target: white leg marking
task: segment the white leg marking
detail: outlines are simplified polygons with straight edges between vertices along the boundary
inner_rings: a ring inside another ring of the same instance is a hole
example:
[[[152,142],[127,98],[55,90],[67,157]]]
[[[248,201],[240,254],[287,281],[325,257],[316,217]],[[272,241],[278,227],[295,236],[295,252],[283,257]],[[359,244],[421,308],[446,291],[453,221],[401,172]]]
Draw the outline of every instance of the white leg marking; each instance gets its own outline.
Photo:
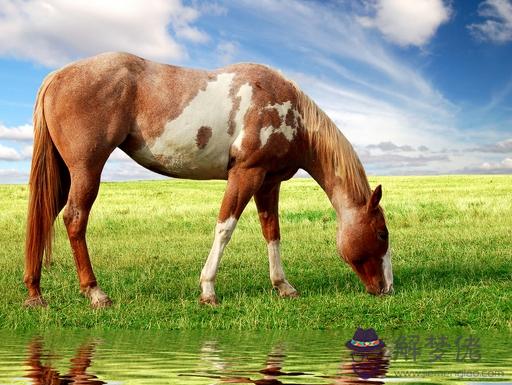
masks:
[[[217,223],[215,230],[215,236],[213,244],[208,257],[201,273],[200,283],[202,289],[201,300],[204,302],[215,303],[215,292],[214,285],[218,267],[225,247],[229,241],[236,225],[237,221],[234,217],[230,217],[226,221]]]
[[[285,280],[285,275],[282,267],[280,255],[280,240],[273,240],[275,241],[270,241],[267,245],[268,251],[269,263],[270,279],[274,286],[280,283]]]
[[[383,271],[385,284],[383,293],[385,294],[393,291],[393,276],[391,258],[391,250],[389,247],[388,250],[384,256],[383,259]]]
[[[267,244],[268,251],[270,279],[274,287],[278,289],[280,296],[295,296],[299,293],[290,285],[286,279],[282,266],[280,255],[280,240],[275,240],[271,241]]]
[[[86,290],[85,295],[90,299],[92,308],[93,307],[107,307],[113,304],[112,303],[112,302],[108,296],[101,290],[99,286],[97,286]]]

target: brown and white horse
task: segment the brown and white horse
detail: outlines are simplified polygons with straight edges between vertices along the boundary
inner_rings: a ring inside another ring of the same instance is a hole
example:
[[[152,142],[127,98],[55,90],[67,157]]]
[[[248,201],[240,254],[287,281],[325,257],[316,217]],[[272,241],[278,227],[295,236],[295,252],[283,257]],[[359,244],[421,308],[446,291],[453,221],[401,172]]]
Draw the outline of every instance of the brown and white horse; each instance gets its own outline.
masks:
[[[35,139],[31,173],[26,246],[26,267],[24,281],[29,291],[28,306],[45,306],[39,285],[43,255],[50,256],[54,220],[65,205],[63,216],[77,268],[81,291],[90,298],[93,307],[109,306],[112,302],[99,287],[92,268],[86,243],[86,229],[90,210],[97,195],[102,169],[112,151],[118,147],[144,167],[167,176],[192,179],[228,179],[216,226],[213,244],[201,274],[201,303],[217,303],[214,287],[216,274],[223,251],[247,203],[254,196],[267,245],[272,284],[283,297],[297,296],[297,292],[286,279],[281,263],[278,203],[280,183],[290,178],[300,169],[306,170],[325,191],[337,214],[338,225],[337,244],[340,255],[358,275],[371,294],[383,294],[391,291],[393,279],[384,214],[379,205],[382,193],[379,185],[372,193],[363,168],[352,146],[323,111],[293,83],[274,70],[258,64],[236,64],[209,72],[155,63],[126,53],[108,53],[73,63],[49,75],[44,81],[38,93],[34,115]]]

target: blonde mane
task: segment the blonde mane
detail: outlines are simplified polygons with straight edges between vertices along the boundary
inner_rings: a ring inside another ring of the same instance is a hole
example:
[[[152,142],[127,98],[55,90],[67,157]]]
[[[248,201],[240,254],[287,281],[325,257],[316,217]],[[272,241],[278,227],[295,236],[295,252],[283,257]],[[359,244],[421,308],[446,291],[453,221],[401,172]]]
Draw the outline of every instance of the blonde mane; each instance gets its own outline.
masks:
[[[355,151],[350,143],[330,118],[309,97],[296,86],[297,92],[298,109],[302,113],[304,121],[304,127],[307,139],[323,167],[330,169],[334,172],[336,176],[340,177],[347,192],[353,198],[355,203],[362,204],[366,203],[371,195],[371,190],[366,175],[365,171]]]

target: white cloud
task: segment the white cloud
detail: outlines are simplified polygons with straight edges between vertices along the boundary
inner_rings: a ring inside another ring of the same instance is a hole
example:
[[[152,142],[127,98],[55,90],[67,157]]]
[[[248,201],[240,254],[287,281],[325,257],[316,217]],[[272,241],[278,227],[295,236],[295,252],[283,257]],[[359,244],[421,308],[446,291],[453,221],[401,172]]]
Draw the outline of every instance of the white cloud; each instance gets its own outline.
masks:
[[[381,142],[377,144],[371,144],[366,146],[367,149],[378,149],[385,152],[393,151],[402,152],[410,152],[415,151],[413,147],[409,145],[398,145],[390,141],[385,141],[387,142]]]
[[[6,146],[0,143],[0,160],[9,161],[17,161],[30,159],[32,155],[33,145],[25,146],[19,151],[14,148]]]
[[[22,159],[30,159],[32,158],[33,150],[33,145],[29,145],[23,147],[20,152],[20,157],[21,155]]]
[[[486,162],[470,167],[467,166],[457,171],[461,173],[482,174],[512,174],[512,158],[505,158],[500,161],[494,162]]]
[[[446,152],[440,152],[430,151],[426,146],[421,145],[416,148],[410,145],[398,145],[389,141],[363,146],[356,145],[355,148],[361,160],[369,172],[376,172],[380,174],[394,174],[399,175],[411,173],[425,173],[430,174],[442,171],[446,172],[449,169],[445,169],[440,168],[440,164],[446,164],[450,162],[453,154]]]
[[[101,176],[101,181],[112,181],[135,180],[140,180],[167,179],[169,178],[161,175],[144,168],[133,161],[127,162],[112,162],[109,160],[105,166]]]
[[[480,168],[485,170],[504,169],[508,169],[512,170],[512,158],[506,158],[501,161],[496,163],[494,163],[486,162],[481,165]]]
[[[0,169],[0,183],[27,183],[29,175],[28,171],[23,171],[15,169]]]
[[[212,1],[207,1],[207,2],[196,0],[192,0],[192,6],[196,9],[203,14],[207,14],[215,16],[221,16],[225,15],[229,12],[226,7],[216,2]]]
[[[23,125],[15,127],[8,127],[0,123],[0,139],[12,140],[23,141],[33,141],[33,126],[28,124]]]
[[[478,15],[487,19],[481,23],[470,24],[468,27],[473,36],[480,40],[498,43],[506,43],[512,41],[512,2],[509,0],[486,0],[481,3],[478,8]]]
[[[446,155],[422,155],[406,156],[398,154],[381,154],[361,153],[360,155],[362,162],[368,165],[375,165],[381,168],[414,168],[428,165],[432,162],[448,161],[451,159]]]
[[[185,7],[180,4],[179,12],[171,12],[171,23],[175,32],[177,36],[198,43],[204,43],[209,40],[209,36],[205,33],[201,31],[197,28],[190,25],[199,17],[199,13],[196,9],[189,7]]]
[[[149,4],[143,0],[104,1],[100,0],[48,0],[44,1],[30,0],[26,1],[0,0],[0,54],[30,60],[48,66],[58,66],[78,58],[106,51],[128,51],[151,59],[163,61],[174,61],[186,58],[186,50],[169,34],[168,27],[171,26],[177,37],[194,42],[203,42],[209,39],[207,35],[192,25],[199,15],[197,11],[178,0],[154,0]]]
[[[443,108],[435,105],[411,105],[393,100],[371,96],[359,91],[342,87],[333,80],[329,83],[316,77],[298,73],[291,73],[291,78],[298,82],[301,86],[333,120],[351,143],[360,146],[370,145],[381,142],[392,142],[416,147],[425,146],[436,149],[445,147],[450,148],[463,135],[454,128],[453,116]]]
[[[13,161],[17,161],[22,159],[22,155],[15,149],[10,147],[5,146],[0,143],[0,160]]]
[[[470,150],[473,151],[478,152],[501,153],[512,153],[512,137],[511,139],[507,139],[493,144],[484,144]]]
[[[450,8],[445,5],[442,0],[377,0],[374,6],[376,14],[372,17],[360,17],[359,20],[364,27],[376,28],[390,41],[402,46],[422,46],[429,42],[441,24],[449,20],[450,16]]]
[[[118,148],[116,148],[113,152],[108,159],[109,162],[115,161],[113,162],[126,161],[132,161],[132,159],[124,152]]]
[[[318,2],[301,2],[294,0],[273,1],[269,0],[254,1],[248,0],[241,0],[235,4],[242,8],[238,12],[251,12],[254,18],[253,22],[257,29],[251,31],[254,41],[260,45],[269,44],[273,47],[277,46],[291,58],[295,55],[317,61],[323,66],[329,68],[345,78],[370,88],[374,87],[389,93],[401,94],[410,100],[416,100],[431,105],[436,105],[443,108],[450,104],[417,69],[409,66],[396,56],[380,41],[369,36],[368,31],[355,18],[354,14],[347,11],[337,12],[331,7]],[[372,85],[372,80],[366,76],[369,72],[386,86]],[[341,67],[338,63],[340,59],[358,69],[353,71]],[[265,28],[257,28],[264,22]],[[283,33],[283,26],[286,26],[286,33]]]
[[[232,63],[237,50],[237,46],[234,42],[226,41],[221,41],[217,46],[216,50],[219,57],[220,62],[225,65],[226,64]]]
[[[492,161],[492,156],[469,151],[474,138],[469,138],[467,132],[456,128],[456,113],[444,105],[440,105],[425,97],[410,103],[400,98],[381,97],[376,93],[369,93],[359,89],[347,87],[338,83],[338,79],[318,77],[289,71],[285,71],[289,77],[296,81],[319,106],[330,116],[347,138],[355,147],[369,174],[386,175],[427,174],[451,173],[455,172],[470,173],[462,170],[469,165]],[[495,132],[479,132],[480,136],[477,141],[494,142],[489,138],[498,138]]]

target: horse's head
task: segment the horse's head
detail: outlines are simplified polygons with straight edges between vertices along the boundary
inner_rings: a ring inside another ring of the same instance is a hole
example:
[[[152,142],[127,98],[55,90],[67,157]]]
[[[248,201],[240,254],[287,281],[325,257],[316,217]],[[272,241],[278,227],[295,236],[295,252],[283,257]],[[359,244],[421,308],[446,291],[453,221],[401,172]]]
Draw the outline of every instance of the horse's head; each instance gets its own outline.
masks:
[[[387,294],[393,291],[393,278],[390,253],[389,248],[388,233],[383,212],[379,205],[383,193],[380,185],[374,190],[367,204],[345,208],[341,213],[341,223],[338,230],[337,239],[338,250],[341,256],[352,268],[363,282],[368,292],[372,294]]]

